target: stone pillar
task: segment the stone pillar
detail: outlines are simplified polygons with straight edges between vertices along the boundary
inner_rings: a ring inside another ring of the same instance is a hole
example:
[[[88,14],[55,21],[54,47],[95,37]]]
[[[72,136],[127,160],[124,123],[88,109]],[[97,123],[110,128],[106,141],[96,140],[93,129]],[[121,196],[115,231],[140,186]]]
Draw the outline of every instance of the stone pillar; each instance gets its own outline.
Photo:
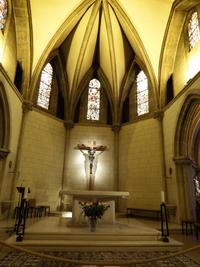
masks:
[[[181,156],[177,157],[174,158],[174,159],[176,166],[177,185],[178,211],[178,219],[180,220],[184,219],[185,220],[190,220],[194,219],[195,213],[195,204],[194,185],[193,180],[195,173],[195,167],[193,161],[187,157]]]
[[[120,190],[119,185],[120,187],[119,174],[119,132],[121,128],[121,125],[117,123],[116,123],[112,125],[112,130],[114,133],[114,165],[114,182],[115,180],[114,189],[115,191],[119,191]],[[116,210],[119,211],[119,200],[116,200]]]
[[[164,192],[165,200],[166,204],[168,201],[168,192],[167,188],[166,173],[166,166],[165,151],[164,138],[163,123],[163,119],[164,115],[163,111],[156,111],[154,114],[154,119],[158,119],[157,120],[159,124],[159,128],[160,142],[160,147],[162,156],[161,160],[162,168],[162,191]]]
[[[16,192],[16,187],[17,179],[19,178],[20,168],[21,151],[23,140],[24,131],[25,125],[29,111],[32,111],[33,106],[32,102],[28,101],[29,100],[24,100],[22,104],[22,113],[23,111],[22,117],[20,130],[19,137],[18,145],[16,153],[15,163],[13,173],[13,177],[11,193],[10,199],[14,201],[15,200]]]
[[[70,139],[71,130],[74,126],[74,124],[72,120],[67,120],[69,121],[64,121],[64,125],[66,130],[65,135],[65,142],[64,146],[65,146],[64,152],[63,165],[62,177],[61,184],[61,190],[62,190],[67,186],[66,175],[67,170],[68,166],[69,151],[69,147]],[[60,210],[66,210],[65,203],[64,197],[61,197],[60,208]]]

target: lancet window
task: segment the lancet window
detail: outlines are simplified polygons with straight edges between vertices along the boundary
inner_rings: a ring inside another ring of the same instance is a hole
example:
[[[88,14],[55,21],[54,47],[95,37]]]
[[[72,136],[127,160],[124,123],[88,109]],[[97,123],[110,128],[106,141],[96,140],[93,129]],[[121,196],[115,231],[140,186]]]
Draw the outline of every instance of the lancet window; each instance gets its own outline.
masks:
[[[189,46],[190,50],[195,47],[195,46],[200,39],[200,30],[198,18],[198,14],[196,11],[192,13],[190,19],[188,23],[188,32]]]
[[[149,98],[148,85],[148,81],[147,77],[143,71],[140,71],[137,76],[136,81],[136,89],[137,107],[137,115],[139,116],[149,112]]]
[[[87,120],[99,120],[100,110],[100,89],[101,85],[99,81],[96,79],[92,79],[89,83],[88,97],[87,110]]]
[[[0,29],[3,30],[5,26],[6,22],[7,15],[8,9],[7,1],[5,0],[0,0]]]
[[[47,63],[43,70],[42,70],[40,82],[38,97],[37,101],[37,105],[46,109],[50,108],[49,107],[50,97],[52,86],[53,69],[52,65],[49,63]]]

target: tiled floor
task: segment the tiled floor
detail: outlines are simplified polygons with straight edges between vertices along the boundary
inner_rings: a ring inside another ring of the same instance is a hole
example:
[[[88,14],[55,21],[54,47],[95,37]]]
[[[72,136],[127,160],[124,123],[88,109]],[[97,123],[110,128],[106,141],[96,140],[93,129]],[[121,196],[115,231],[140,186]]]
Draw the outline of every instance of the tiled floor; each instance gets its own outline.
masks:
[[[186,235],[181,233],[181,225],[170,223],[169,226],[169,233],[172,238],[183,243],[183,249],[186,249],[198,246],[200,246],[200,239],[198,240],[197,240],[195,235],[194,232],[192,236],[191,234]],[[150,227],[160,230],[160,222],[156,220],[143,219],[139,218],[137,220],[142,224],[147,225]],[[187,254],[192,258],[198,262],[200,266],[200,248],[197,249],[188,253]],[[128,219],[129,223],[133,219]]]

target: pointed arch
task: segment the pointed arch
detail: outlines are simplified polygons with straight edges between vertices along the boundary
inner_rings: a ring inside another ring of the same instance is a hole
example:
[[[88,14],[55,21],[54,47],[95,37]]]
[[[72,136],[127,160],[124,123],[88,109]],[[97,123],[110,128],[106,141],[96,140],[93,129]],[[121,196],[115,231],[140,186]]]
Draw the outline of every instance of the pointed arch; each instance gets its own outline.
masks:
[[[51,64],[52,63],[47,63],[44,67],[41,74],[40,81],[39,90],[37,100],[37,105],[48,110],[50,102],[50,96],[52,88],[53,69],[53,68]]]
[[[175,152],[174,150],[175,157],[178,157],[183,156],[188,158],[194,160],[194,144],[199,131],[200,131],[200,94],[195,92],[195,93],[188,95],[181,109],[178,120],[177,125],[175,137]]]
[[[197,168],[198,166],[195,157],[195,147],[197,138],[200,132],[200,95],[198,90],[191,92],[186,98],[183,104],[179,114],[176,130],[174,142],[174,159],[176,166],[176,183],[177,187],[178,207],[180,219],[192,220],[196,220],[195,205],[196,205],[194,184],[193,180],[197,172]]]
[[[189,49],[192,50],[196,45],[199,42],[200,38],[200,32],[199,21],[198,14],[196,10],[194,10],[190,15],[189,21],[187,25],[188,41],[189,45]]]
[[[18,1],[12,1],[13,9],[15,24],[16,37],[17,41],[16,46],[17,44],[17,59],[21,66],[22,70],[22,76],[21,93],[25,99],[28,99],[28,97],[32,67],[33,50],[32,41],[33,36],[32,35],[32,21],[31,14],[30,1],[22,0]]]
[[[101,85],[100,81],[96,78],[92,78],[94,79],[90,80],[88,87],[88,92],[87,109],[87,120],[97,120],[98,122],[100,114],[101,98],[100,89],[101,91]]]
[[[172,71],[174,67],[178,46],[181,35],[183,31],[187,15],[188,15],[188,10],[192,9],[199,4],[198,0],[189,1],[191,0],[185,0],[181,1],[177,0],[173,4],[171,10],[166,28],[165,34],[163,40],[159,65],[159,88],[160,106],[164,108],[166,101],[166,85],[168,80],[172,74]]]
[[[144,71],[142,70],[140,70],[136,77],[136,90],[137,108],[137,115],[139,116],[145,114],[149,112],[149,94],[148,79]]]
[[[29,99],[33,99],[34,95],[34,91],[37,84],[38,78],[41,72],[42,67],[45,63],[47,60],[51,51],[58,48],[69,34],[73,28],[87,10],[95,1],[96,0],[86,0],[76,8],[61,26],[53,37],[50,41],[46,48],[45,48],[43,53],[40,58],[34,70],[32,77],[30,86]]]
[[[98,68],[98,70],[95,70],[92,66],[83,78],[79,85],[79,86],[74,99],[75,100],[70,106],[71,108],[70,115],[71,113],[70,118],[74,119],[76,114],[76,110],[81,97],[85,91],[86,92],[88,93],[88,86],[90,82],[94,77],[98,79],[101,85],[102,91],[104,93],[107,100],[110,108],[111,122],[112,122],[114,114],[113,103],[113,99],[111,95],[109,93],[111,92],[110,87],[109,81],[106,78],[106,76],[101,69],[102,68]]]

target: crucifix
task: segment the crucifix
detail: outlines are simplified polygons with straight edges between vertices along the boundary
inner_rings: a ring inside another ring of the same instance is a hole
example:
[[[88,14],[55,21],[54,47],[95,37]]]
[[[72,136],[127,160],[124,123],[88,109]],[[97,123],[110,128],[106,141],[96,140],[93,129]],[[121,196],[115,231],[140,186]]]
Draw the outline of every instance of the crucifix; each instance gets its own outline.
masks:
[[[88,189],[93,191],[94,187],[95,174],[97,167],[98,156],[106,150],[106,146],[101,145],[97,146],[95,141],[93,141],[93,144],[87,146],[83,144],[79,144],[74,148],[80,150],[83,155],[84,155],[85,159],[84,165],[85,165],[86,178],[88,179]],[[97,153],[98,152],[100,153]]]

